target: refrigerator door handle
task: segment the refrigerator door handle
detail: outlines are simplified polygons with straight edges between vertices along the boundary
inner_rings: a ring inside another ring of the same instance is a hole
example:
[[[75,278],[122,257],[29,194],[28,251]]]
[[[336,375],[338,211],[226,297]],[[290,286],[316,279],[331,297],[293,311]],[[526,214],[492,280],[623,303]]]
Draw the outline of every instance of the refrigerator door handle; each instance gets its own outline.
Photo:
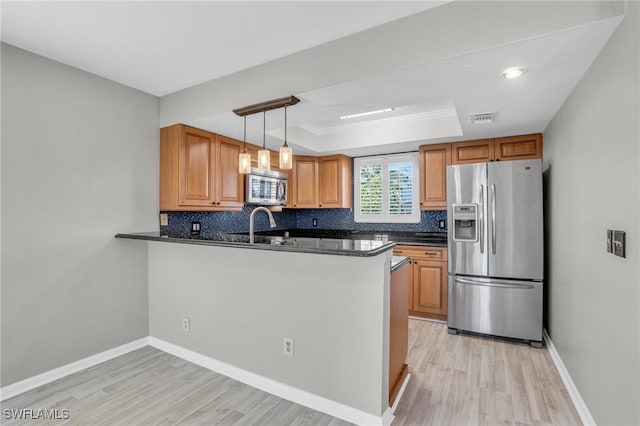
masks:
[[[460,278],[455,278],[455,281],[460,283],[474,285],[482,286],[503,288],[524,289],[535,289],[534,285],[528,283],[522,282],[522,284],[516,284],[512,282],[502,281],[498,280],[484,281],[478,281],[470,279]]]
[[[480,184],[480,191],[479,195],[480,200],[479,213],[479,229],[480,249],[480,253],[483,254],[484,252],[484,185]]]
[[[492,239],[492,252],[495,256],[496,252],[496,197],[495,184],[492,184],[491,187],[492,195],[491,199],[492,209],[491,219]]]

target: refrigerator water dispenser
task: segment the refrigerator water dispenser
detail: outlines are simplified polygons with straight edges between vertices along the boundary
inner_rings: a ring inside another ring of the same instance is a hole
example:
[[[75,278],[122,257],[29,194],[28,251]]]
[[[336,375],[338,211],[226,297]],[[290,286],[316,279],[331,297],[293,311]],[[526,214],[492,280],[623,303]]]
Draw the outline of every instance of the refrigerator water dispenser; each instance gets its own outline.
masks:
[[[478,204],[453,204],[453,219],[454,223],[453,232],[453,240],[461,242],[473,242],[478,240],[478,234],[477,230],[478,222]]]

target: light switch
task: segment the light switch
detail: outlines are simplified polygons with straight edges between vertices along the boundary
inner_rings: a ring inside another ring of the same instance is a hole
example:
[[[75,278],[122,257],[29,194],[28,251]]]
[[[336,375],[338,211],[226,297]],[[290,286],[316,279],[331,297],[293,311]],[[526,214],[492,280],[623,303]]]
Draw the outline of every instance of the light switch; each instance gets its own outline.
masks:
[[[607,230],[607,252],[609,253],[613,253],[613,231],[611,230]]]
[[[613,246],[614,254],[621,257],[625,258],[625,232],[623,231],[613,230]]]

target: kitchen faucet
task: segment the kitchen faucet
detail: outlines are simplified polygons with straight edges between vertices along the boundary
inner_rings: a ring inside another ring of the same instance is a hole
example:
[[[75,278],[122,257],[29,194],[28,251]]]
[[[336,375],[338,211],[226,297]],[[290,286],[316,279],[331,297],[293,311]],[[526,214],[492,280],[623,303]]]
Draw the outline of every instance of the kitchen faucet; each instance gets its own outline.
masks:
[[[250,244],[254,244],[254,218],[255,214],[259,211],[264,211],[268,215],[271,229],[277,226],[273,217],[272,213],[265,207],[260,206],[255,208],[250,215],[250,225],[249,223],[250,231]]]

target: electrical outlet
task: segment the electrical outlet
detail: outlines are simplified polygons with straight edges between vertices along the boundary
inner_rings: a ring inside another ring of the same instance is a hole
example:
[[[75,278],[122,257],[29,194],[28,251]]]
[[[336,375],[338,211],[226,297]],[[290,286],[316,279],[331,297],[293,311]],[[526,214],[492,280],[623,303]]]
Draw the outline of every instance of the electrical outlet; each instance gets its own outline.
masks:
[[[184,332],[190,332],[190,318],[188,317],[183,317],[182,322],[182,328]]]
[[[292,338],[284,337],[283,340],[283,355],[289,356],[292,357],[294,356],[294,339]]]
[[[446,221],[444,220],[438,220],[438,228],[440,229],[444,229],[446,226]]]
[[[161,213],[160,216],[160,226],[168,226],[168,214],[166,213]]]
[[[318,223],[318,219],[317,218],[313,218],[312,221],[312,226],[315,227],[316,227]]]
[[[193,221],[192,223],[191,232],[192,235],[200,235],[201,233],[201,222],[197,221]]]

